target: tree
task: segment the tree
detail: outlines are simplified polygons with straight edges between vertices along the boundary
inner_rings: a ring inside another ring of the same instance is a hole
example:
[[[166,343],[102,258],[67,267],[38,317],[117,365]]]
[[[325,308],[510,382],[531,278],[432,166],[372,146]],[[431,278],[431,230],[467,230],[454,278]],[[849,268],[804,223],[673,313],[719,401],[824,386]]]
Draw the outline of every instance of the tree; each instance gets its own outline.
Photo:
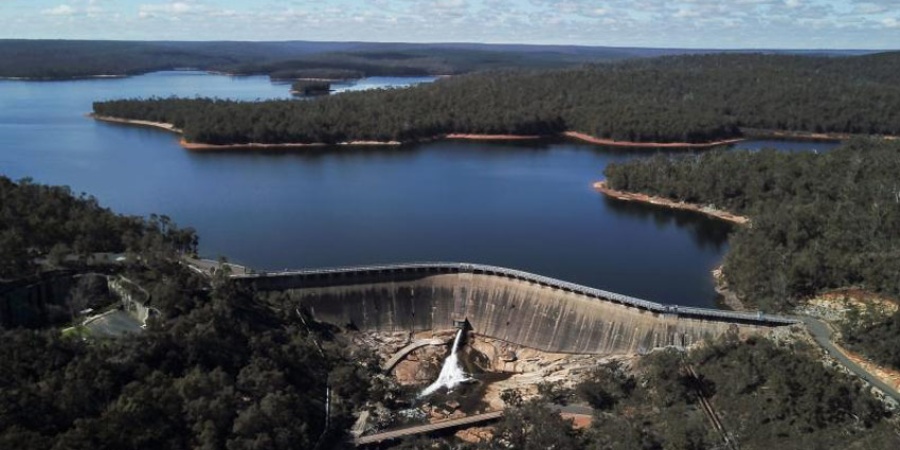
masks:
[[[489,449],[558,450],[575,449],[579,448],[578,434],[573,430],[571,421],[562,419],[560,415],[540,400],[532,400],[507,409],[502,419],[495,428],[494,433],[495,438],[485,445]]]

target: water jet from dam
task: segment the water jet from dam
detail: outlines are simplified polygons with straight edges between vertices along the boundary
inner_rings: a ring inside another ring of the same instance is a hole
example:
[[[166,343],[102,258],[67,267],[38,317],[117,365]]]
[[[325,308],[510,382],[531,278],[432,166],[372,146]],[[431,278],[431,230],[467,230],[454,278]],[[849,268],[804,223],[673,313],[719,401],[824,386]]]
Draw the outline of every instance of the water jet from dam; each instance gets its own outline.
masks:
[[[432,394],[442,387],[446,387],[449,391],[458,385],[470,379],[459,364],[457,353],[459,342],[465,329],[460,329],[458,331],[450,354],[444,362],[437,380],[422,391],[419,397],[424,397]]]

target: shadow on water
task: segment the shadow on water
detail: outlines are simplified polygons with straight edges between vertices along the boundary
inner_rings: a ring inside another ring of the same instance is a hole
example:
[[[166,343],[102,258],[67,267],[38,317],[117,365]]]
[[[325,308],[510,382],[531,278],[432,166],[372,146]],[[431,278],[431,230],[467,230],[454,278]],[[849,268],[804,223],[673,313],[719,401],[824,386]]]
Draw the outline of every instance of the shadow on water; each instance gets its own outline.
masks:
[[[608,211],[620,216],[645,221],[651,221],[659,227],[675,224],[679,229],[688,231],[692,239],[699,247],[721,252],[727,244],[730,233],[735,229],[735,225],[728,222],[709,218],[700,213],[615,199],[606,196],[602,197]]]

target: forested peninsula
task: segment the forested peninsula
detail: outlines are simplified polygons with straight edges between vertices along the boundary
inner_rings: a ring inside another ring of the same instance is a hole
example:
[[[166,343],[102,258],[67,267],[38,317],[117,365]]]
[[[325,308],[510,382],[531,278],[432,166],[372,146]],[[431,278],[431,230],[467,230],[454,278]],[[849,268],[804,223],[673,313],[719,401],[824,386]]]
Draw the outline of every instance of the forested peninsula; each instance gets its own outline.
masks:
[[[841,58],[746,54],[729,54],[667,57],[552,71],[504,71],[464,75],[410,88],[347,93],[309,101],[286,100],[247,102],[209,99],[153,98],[95,102],[93,112],[101,116],[169,123],[183,130],[187,142],[222,145],[235,144],[317,143],[328,144],[352,141],[388,141],[411,142],[452,134],[560,135],[568,130],[611,141],[666,143],[704,143],[741,137],[743,128],[793,132],[900,135],[900,52]]]
[[[738,151],[719,151],[676,158],[661,156],[608,165],[606,169],[607,184],[613,189],[656,196],[748,216],[753,225],[738,227],[730,238],[730,250],[724,261],[723,272],[730,286],[745,302],[765,310],[784,311],[815,295],[835,289],[851,287],[873,292],[889,298],[900,299],[900,184],[900,142],[876,139],[855,139],[828,153],[784,153],[771,150],[758,152]],[[855,321],[845,331],[845,336],[854,347],[893,367],[900,369],[900,312],[891,316]]]

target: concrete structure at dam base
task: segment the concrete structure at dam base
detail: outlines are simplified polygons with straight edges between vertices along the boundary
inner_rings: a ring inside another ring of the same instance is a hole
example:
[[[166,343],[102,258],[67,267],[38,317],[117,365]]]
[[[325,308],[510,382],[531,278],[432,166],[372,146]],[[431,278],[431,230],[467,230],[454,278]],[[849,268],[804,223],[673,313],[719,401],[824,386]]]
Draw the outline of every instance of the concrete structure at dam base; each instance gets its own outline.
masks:
[[[248,284],[261,291],[282,291],[299,300],[317,320],[360,331],[391,332],[441,331],[457,327],[464,321],[476,334],[548,352],[601,355],[642,353],[665,346],[684,347],[728,333],[746,335],[765,332],[774,327],[798,323],[794,319],[758,314],[664,305],[505,268],[461,263],[427,263],[240,275],[232,276],[236,281]]]

